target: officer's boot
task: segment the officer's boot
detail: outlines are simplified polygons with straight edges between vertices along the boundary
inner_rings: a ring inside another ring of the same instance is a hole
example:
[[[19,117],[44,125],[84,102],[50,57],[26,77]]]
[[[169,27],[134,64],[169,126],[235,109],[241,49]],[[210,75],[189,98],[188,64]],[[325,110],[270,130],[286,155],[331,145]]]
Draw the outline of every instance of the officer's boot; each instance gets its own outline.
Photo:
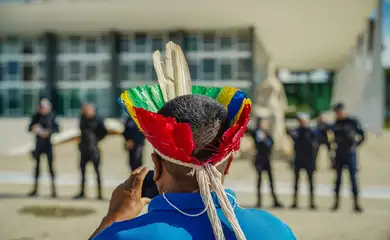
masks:
[[[261,192],[259,188],[258,187],[257,194],[257,199],[256,208],[261,208],[262,206],[261,196]]]
[[[312,193],[310,196],[310,206],[309,206],[311,210],[316,210],[317,209],[317,205],[316,205],[314,200],[314,196]]]
[[[337,211],[339,207],[339,194],[336,194],[335,197],[334,203],[331,208],[331,211]]]
[[[102,191],[100,182],[98,182],[97,191],[98,194],[97,199],[99,200],[103,200]]]
[[[84,189],[84,181],[82,181],[80,188],[80,193],[77,195],[72,198],[74,199],[83,199],[85,198]]]
[[[52,183],[51,188],[52,198],[56,198],[57,196],[56,188],[55,181],[56,180],[52,179]]]
[[[298,207],[298,201],[297,197],[298,199],[297,192],[295,192],[293,198],[293,203],[290,208],[293,209],[297,209]]]
[[[35,179],[34,186],[32,191],[28,193],[28,196],[33,197],[37,196],[38,186],[38,179]]]
[[[363,210],[360,206],[358,200],[358,196],[356,195],[354,195],[354,210],[356,213],[360,213],[364,211]]]

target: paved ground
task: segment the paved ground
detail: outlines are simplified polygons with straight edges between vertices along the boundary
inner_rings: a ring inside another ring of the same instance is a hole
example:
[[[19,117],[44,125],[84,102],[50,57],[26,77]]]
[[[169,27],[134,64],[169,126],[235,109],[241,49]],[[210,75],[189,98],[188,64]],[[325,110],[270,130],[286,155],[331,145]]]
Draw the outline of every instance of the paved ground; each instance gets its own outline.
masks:
[[[0,239],[4,240],[75,239],[86,239],[96,226],[105,212],[108,205],[107,201],[93,201],[95,194],[92,167],[89,169],[90,185],[88,193],[91,199],[83,201],[74,201],[69,198],[78,191],[77,185],[79,177],[76,169],[78,164],[76,146],[70,144],[56,148],[56,166],[59,177],[58,181],[61,198],[55,201],[45,197],[49,195],[49,188],[47,175],[42,177],[40,193],[42,197],[36,199],[26,198],[25,195],[30,189],[32,162],[28,156],[18,157],[0,157],[0,222]],[[319,211],[311,212],[306,209],[307,204],[306,185],[302,185],[301,209],[296,211],[286,209],[277,211],[270,209],[271,212],[289,224],[300,240],[313,240],[338,239],[346,240],[359,239],[390,240],[390,161],[387,151],[390,141],[390,132],[381,137],[369,136],[369,140],[360,151],[360,170],[359,174],[363,196],[362,203],[365,209],[365,213],[358,215],[352,213],[348,187],[349,183],[347,173],[343,180],[345,185],[342,202],[342,209],[336,213],[330,213],[328,209],[332,202],[331,196],[332,192],[333,175],[327,168],[326,155],[323,151],[319,171],[316,176]],[[103,153],[103,170],[106,198],[108,198],[114,186],[128,176],[126,158],[121,140],[113,137],[105,140],[102,147]],[[241,207],[252,207],[255,201],[254,194],[255,173],[251,168],[250,162],[245,159],[236,159],[226,183],[227,187],[236,191]],[[291,202],[291,183],[292,175],[286,163],[279,161],[275,161],[274,165],[278,191],[284,204],[288,206]],[[49,207],[74,208],[78,209],[85,208],[93,211],[90,215],[61,217],[64,213],[57,209],[54,213],[58,217],[48,217],[32,215],[27,208],[38,207],[42,208]],[[271,204],[268,194],[268,188],[263,189],[266,194],[265,205]],[[45,163],[41,170],[46,171]],[[147,165],[151,165],[150,161],[146,161]]]

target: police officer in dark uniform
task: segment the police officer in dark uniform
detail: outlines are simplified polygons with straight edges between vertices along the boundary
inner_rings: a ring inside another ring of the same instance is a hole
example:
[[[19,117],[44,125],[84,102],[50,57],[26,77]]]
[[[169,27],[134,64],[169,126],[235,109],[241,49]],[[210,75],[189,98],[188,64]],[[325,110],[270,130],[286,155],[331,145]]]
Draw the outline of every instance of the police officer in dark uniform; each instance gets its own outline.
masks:
[[[80,164],[81,178],[80,193],[73,198],[78,199],[85,198],[85,176],[86,166],[88,162],[92,163],[96,174],[97,188],[98,198],[99,200],[103,199],[101,186],[100,165],[100,152],[98,146],[98,142],[104,138],[108,133],[107,129],[105,128],[104,121],[96,115],[96,111],[93,105],[88,103],[83,105],[81,110],[80,125],[80,131],[81,131],[79,147],[80,153]]]
[[[57,196],[56,192],[55,179],[55,173],[53,163],[53,153],[51,139],[51,135],[54,133],[59,132],[59,126],[56,121],[55,113],[51,111],[51,103],[46,99],[41,99],[39,107],[39,111],[33,115],[31,121],[29,125],[29,131],[36,135],[36,142],[35,149],[32,151],[32,155],[36,162],[34,178],[35,178],[34,186],[33,190],[29,194],[29,196],[36,196],[38,189],[38,181],[40,174],[40,156],[45,153],[47,160],[52,182],[51,183],[51,189],[53,199]]]
[[[316,135],[314,131],[310,128],[309,123],[310,119],[308,115],[304,113],[300,113],[297,117],[299,122],[299,127],[289,132],[289,134],[292,138],[294,142],[295,157],[293,161],[294,177],[295,175],[294,188],[293,203],[291,206],[292,209],[298,208],[298,188],[300,172],[301,170],[305,170],[308,178],[310,191],[310,202],[309,209],[315,210],[317,207],[314,200],[314,185],[313,181],[315,169],[315,161],[317,145],[318,145]]]
[[[318,153],[321,146],[325,146],[328,150],[328,154],[329,152],[330,154],[331,148],[329,140],[328,133],[330,130],[330,125],[325,122],[321,113],[317,118],[317,122],[315,130],[317,137],[318,143],[316,151],[316,160],[318,157]],[[332,166],[332,164],[329,165]]]
[[[258,175],[257,188],[257,206],[259,209],[262,205],[261,198],[261,191],[262,173],[265,172],[268,174],[271,192],[273,197],[274,203],[273,208],[279,208],[283,207],[279,202],[275,193],[273,179],[272,170],[270,160],[273,144],[273,140],[269,133],[267,132],[268,128],[268,122],[266,119],[258,118],[256,127],[252,134],[254,141],[256,149],[256,154],[254,162],[254,165]]]
[[[344,106],[341,102],[335,105],[334,109],[336,116],[336,121],[332,129],[334,136],[336,145],[334,162],[336,174],[335,189],[335,201],[332,207],[332,211],[338,210],[339,206],[339,194],[342,177],[342,172],[345,166],[348,170],[350,175],[354,204],[354,212],[362,212],[362,209],[359,204],[358,199],[358,185],[356,177],[357,171],[357,165],[356,150],[365,139],[365,134],[358,120],[348,116],[344,110]]]
[[[123,136],[125,140],[125,148],[128,150],[129,154],[129,166],[131,170],[132,171],[133,171],[142,165],[142,161],[144,145],[144,140],[145,138],[141,131],[138,128],[136,124],[133,119],[130,117],[125,121],[125,129],[123,133]]]

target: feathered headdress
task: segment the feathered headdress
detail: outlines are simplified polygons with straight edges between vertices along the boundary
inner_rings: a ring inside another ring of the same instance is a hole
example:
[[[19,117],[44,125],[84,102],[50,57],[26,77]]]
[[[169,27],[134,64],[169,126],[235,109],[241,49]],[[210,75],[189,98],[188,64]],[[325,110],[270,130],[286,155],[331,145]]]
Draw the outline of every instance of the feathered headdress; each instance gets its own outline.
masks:
[[[179,165],[194,169],[189,174],[196,174],[202,198],[207,208],[207,212],[211,222],[216,239],[224,239],[221,223],[217,216],[210,192],[215,190],[225,214],[232,226],[238,239],[245,239],[221,183],[221,175],[215,167],[221,163],[232,160],[232,155],[239,149],[240,140],[247,128],[252,103],[245,93],[238,89],[231,87],[224,87],[220,88],[214,87],[192,86],[189,70],[185,57],[180,47],[172,42],[168,42],[166,46],[166,54],[163,60],[159,51],[153,52],[153,62],[159,83],[154,85],[131,88],[122,93],[118,101],[130,115],[153,147],[156,153],[166,160]],[[201,161],[192,156],[195,145],[193,141],[191,128],[188,123],[179,123],[173,118],[160,115],[156,113],[165,103],[179,96],[189,94],[203,95],[213,99],[227,108],[230,127],[222,136],[218,150],[206,161]],[[229,161],[225,174],[229,171],[230,163]]]

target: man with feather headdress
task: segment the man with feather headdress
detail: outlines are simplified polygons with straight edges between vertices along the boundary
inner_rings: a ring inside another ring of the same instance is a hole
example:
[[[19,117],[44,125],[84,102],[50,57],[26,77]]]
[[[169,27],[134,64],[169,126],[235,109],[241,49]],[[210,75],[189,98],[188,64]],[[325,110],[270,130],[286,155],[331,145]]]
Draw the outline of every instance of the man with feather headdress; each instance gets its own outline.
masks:
[[[158,51],[153,54],[153,60],[159,83],[158,85],[137,87],[126,91],[121,95],[119,101],[134,120],[154,149],[151,157],[155,165],[154,178],[160,194],[151,200],[141,198],[142,183],[148,171],[148,168],[141,167],[134,171],[128,179],[114,190],[108,212],[91,238],[98,240],[105,239],[263,239],[296,239],[290,229],[281,221],[265,211],[241,208],[237,202],[234,192],[224,189],[222,184],[232,162],[234,153],[239,150],[240,140],[247,128],[251,106],[251,102],[244,92],[231,87],[218,88],[214,87],[192,86],[188,67],[180,47],[170,41],[166,46],[166,56],[163,62]],[[150,201],[148,213],[137,218],[143,208]]]

